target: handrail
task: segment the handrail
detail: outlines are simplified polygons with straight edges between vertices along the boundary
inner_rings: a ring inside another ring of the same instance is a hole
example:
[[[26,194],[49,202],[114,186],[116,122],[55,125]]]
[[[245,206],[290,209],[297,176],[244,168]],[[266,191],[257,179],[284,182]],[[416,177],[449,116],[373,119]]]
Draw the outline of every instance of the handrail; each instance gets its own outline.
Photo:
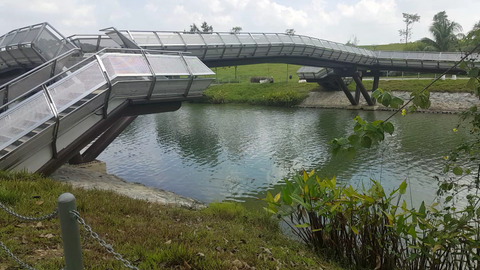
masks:
[[[142,51],[148,52],[152,52],[154,54],[172,54],[179,55],[180,53],[185,54],[191,54],[188,52],[169,51],[149,50],[140,49],[118,48],[105,48],[100,51],[96,53],[77,63],[66,70],[40,83],[36,86],[31,89],[20,96],[9,102],[0,106],[0,111],[8,107],[8,106],[31,93],[36,92],[41,85],[50,83],[52,81],[64,75],[74,69],[82,65],[86,62],[91,60],[97,55],[110,52],[133,52],[142,53]]]

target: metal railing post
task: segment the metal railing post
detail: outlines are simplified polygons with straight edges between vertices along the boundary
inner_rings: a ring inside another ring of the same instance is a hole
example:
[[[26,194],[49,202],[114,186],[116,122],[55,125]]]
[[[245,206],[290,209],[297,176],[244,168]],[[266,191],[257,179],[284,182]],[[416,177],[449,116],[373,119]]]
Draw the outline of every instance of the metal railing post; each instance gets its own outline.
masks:
[[[76,201],[74,196],[70,193],[65,193],[60,195],[57,201],[58,205],[59,216],[60,222],[61,227],[62,239],[64,250],[66,269],[71,270],[83,270],[84,268],[82,258],[82,253],[80,239],[79,229],[77,220],[71,212],[76,210]]]
[[[144,50],[142,49],[141,51],[145,61],[151,73],[152,77],[152,81],[149,88],[146,98],[148,100],[150,100],[154,90],[156,83],[156,75],[154,70],[150,63],[150,62]]]
[[[107,71],[103,63],[103,62],[97,53],[95,56],[96,59],[99,65],[103,75],[107,83],[107,90],[105,98],[105,100],[103,108],[103,118],[106,119],[108,115],[108,102],[109,102],[112,90],[112,84]]]
[[[183,97],[187,97],[194,80],[194,75],[187,62],[185,58],[184,57],[183,53],[179,52],[180,57],[182,61],[182,62],[189,73],[190,79],[186,89],[183,95],[185,96]]]

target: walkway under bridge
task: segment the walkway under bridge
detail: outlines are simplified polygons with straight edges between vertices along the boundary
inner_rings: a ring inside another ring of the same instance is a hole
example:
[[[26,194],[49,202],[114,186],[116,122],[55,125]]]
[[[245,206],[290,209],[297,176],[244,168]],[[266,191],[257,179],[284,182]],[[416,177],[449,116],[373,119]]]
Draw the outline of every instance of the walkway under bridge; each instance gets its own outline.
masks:
[[[463,56],[458,53],[403,53],[375,52],[319,39],[297,35],[261,33],[195,33],[148,31],[118,31],[114,28],[104,29],[105,35],[79,35],[66,38],[47,23],[43,23],[14,30],[0,37],[0,83],[5,82],[0,87],[0,170],[26,170],[48,174],[66,162],[79,163],[94,160],[138,115],[178,110],[182,102],[200,97],[213,80],[214,73],[208,67],[279,62],[330,68],[334,70],[337,82],[346,90],[345,84],[339,77],[353,77],[359,87],[358,96],[353,97],[349,91],[344,92],[353,104],[357,104],[360,91],[369,104],[373,102],[361,82],[362,74],[373,73],[378,79],[379,70],[400,70],[420,72],[443,72]],[[462,72],[453,68],[452,73]]]

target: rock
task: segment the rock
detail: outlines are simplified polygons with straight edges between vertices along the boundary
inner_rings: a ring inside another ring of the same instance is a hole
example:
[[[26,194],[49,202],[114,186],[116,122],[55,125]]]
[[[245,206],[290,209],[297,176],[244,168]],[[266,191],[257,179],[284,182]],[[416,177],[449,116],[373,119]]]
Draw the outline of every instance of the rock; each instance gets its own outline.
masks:
[[[206,207],[206,205],[196,200],[189,198],[164,190],[128,182],[121,178],[111,174],[107,174],[69,165],[63,166],[50,176],[53,179],[70,184],[75,188],[109,190],[135,199],[139,199],[166,205],[174,205],[191,209],[202,209]]]

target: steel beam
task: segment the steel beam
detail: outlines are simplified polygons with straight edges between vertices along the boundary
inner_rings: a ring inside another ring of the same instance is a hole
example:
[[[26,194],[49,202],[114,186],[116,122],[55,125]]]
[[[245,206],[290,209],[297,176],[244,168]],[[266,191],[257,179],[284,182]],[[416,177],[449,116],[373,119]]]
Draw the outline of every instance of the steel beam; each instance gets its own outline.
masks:
[[[365,88],[360,77],[358,72],[355,72],[352,77],[357,85],[360,89],[360,91],[364,97],[367,102],[368,105],[370,106],[374,106],[375,104],[372,100],[369,94]]]
[[[127,127],[138,117],[136,116],[126,116],[128,117],[123,117],[118,120],[93,143],[82,155],[82,159],[81,159],[83,163],[94,161],[103,151],[112,142],[117,138],[117,136],[121,134],[125,129]],[[75,160],[71,160],[71,162]]]
[[[348,88],[345,84],[342,78],[338,76],[336,76],[335,79],[342,89],[349,100],[352,106],[353,105],[358,105],[358,104],[352,95]]]

